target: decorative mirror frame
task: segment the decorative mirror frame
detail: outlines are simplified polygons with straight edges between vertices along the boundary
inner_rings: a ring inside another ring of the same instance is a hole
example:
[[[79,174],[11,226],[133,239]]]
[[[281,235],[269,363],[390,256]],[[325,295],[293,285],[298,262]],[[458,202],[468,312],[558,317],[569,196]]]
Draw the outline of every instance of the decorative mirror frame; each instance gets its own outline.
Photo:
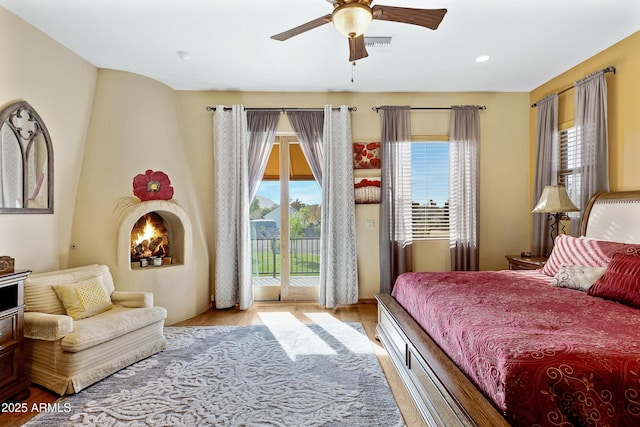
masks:
[[[32,148],[36,137],[42,133],[46,147],[47,159],[47,174],[46,178],[47,188],[47,206],[42,208],[28,207],[28,201],[26,206],[16,208],[0,207],[0,214],[48,214],[53,213],[54,190],[53,183],[53,150],[50,135],[42,119],[29,103],[25,101],[19,101],[4,108],[0,113],[0,130],[7,124],[19,143],[20,147],[21,158],[15,161],[21,162],[22,174],[22,200],[29,200],[28,194],[29,190],[28,181],[28,160],[27,155]],[[28,114],[28,121],[32,123],[35,130],[29,130],[25,133],[22,128],[15,126],[13,118],[22,118],[25,113]]]

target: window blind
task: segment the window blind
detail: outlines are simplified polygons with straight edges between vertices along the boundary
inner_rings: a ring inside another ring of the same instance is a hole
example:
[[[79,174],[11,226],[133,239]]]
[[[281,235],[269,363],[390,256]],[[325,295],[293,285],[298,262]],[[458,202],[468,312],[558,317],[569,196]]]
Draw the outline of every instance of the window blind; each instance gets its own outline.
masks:
[[[449,143],[440,141],[413,141],[412,146],[411,158],[412,206],[412,220],[413,240],[449,239]]]
[[[582,151],[582,147],[580,143],[579,132],[574,126],[573,127],[560,131],[559,138],[559,165],[557,177],[559,185],[565,185],[567,192],[574,204],[580,200],[581,190]],[[569,215],[579,215],[579,213],[573,213]]]

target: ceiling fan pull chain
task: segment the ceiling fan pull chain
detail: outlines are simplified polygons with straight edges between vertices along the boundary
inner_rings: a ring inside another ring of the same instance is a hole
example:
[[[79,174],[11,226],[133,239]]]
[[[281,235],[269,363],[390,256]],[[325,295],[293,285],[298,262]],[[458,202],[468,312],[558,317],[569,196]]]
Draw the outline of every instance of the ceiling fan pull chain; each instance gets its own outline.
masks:
[[[352,67],[351,74],[352,74],[351,78],[351,82],[354,83],[354,71],[356,63],[356,61],[353,61],[352,63]]]

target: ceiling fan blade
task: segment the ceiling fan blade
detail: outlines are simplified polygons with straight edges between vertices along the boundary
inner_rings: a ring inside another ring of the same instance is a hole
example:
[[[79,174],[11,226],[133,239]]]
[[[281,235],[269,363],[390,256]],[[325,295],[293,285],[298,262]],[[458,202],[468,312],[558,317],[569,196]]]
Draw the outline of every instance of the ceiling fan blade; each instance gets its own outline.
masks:
[[[367,53],[365,45],[364,34],[359,36],[349,38],[349,46],[350,54],[349,61],[355,61],[364,58],[368,56],[368,51]]]
[[[406,8],[380,5],[376,5],[372,7],[373,13],[373,19],[405,23],[422,26],[433,30],[437,29],[448,9],[424,9]]]
[[[332,16],[333,15],[329,14],[311,21],[296,27],[284,32],[271,36],[271,38],[276,40],[283,41],[307,31],[316,28],[329,22],[332,20]]]

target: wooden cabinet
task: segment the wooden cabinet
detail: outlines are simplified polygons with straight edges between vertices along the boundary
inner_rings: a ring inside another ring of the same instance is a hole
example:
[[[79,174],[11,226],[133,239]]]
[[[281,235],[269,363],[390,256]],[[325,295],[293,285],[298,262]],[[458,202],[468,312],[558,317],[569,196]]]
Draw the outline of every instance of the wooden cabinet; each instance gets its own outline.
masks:
[[[20,271],[16,272],[0,275],[0,403],[8,400],[17,401],[26,399],[29,395],[29,388],[30,382],[25,373],[23,355],[24,280],[31,271]]]
[[[524,257],[520,255],[507,255],[505,256],[508,261],[510,270],[533,270],[541,268],[544,266],[548,258],[549,257],[538,256]]]

